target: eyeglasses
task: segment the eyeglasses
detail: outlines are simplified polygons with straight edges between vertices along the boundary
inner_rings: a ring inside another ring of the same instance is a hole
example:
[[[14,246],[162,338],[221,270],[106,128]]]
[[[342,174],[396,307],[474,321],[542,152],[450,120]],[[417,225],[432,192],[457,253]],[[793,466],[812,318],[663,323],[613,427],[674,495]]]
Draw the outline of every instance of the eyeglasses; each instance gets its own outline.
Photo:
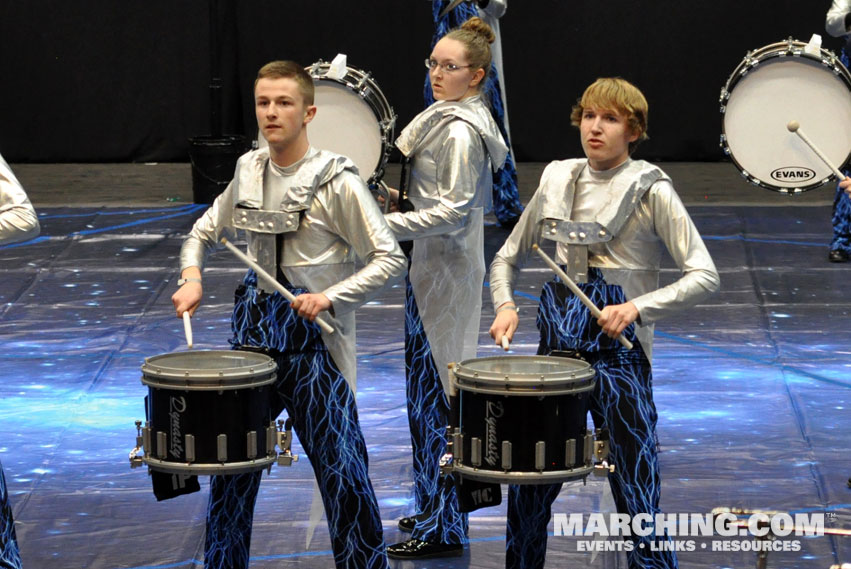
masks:
[[[451,73],[455,72],[463,68],[469,68],[473,65],[465,65],[463,66],[452,63],[438,63],[435,59],[427,58],[424,62],[426,68],[433,72],[439,66],[443,71]]]

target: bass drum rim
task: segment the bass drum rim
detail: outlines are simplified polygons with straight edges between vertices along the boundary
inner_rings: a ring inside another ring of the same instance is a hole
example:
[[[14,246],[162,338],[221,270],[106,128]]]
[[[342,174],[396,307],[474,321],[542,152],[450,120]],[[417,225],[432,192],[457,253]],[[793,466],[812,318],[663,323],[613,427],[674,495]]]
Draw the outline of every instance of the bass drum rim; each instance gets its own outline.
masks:
[[[357,97],[369,107],[373,114],[379,131],[381,141],[378,162],[368,177],[361,172],[361,176],[369,186],[377,184],[381,181],[394,143],[393,137],[395,129],[396,115],[381,89],[370,73],[353,66],[347,65],[345,75],[341,78],[331,77],[327,75],[330,69],[330,63],[320,60],[306,68],[315,82],[329,81],[345,87],[350,93]]]
[[[727,115],[727,107],[736,86],[752,72],[758,70],[760,64],[782,58],[801,58],[820,65],[826,71],[831,72],[844,83],[851,98],[851,74],[835,54],[821,47],[817,56],[803,50],[808,45],[801,41],[790,38],[785,41],[772,43],[747,53],[728,78],[721,92],[719,100],[722,118],[721,124],[720,147],[748,182],[762,188],[783,194],[795,195],[821,187],[837,177],[832,172],[826,177],[818,177],[810,183],[793,186],[782,186],[773,184],[753,174],[732,151],[728,137]],[[841,171],[851,160],[851,147],[839,167]],[[819,159],[813,154],[814,161]]]

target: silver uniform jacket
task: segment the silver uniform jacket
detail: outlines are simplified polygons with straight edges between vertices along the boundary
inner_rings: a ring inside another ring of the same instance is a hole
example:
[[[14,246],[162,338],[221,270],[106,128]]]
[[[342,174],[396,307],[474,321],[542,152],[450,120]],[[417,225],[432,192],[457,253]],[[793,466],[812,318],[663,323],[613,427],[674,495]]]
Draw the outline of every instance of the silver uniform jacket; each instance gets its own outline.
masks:
[[[592,196],[591,208],[597,211],[594,222],[599,224],[588,247],[588,265],[600,269],[607,283],[621,285],[628,300],[634,303],[639,312],[636,333],[647,355],[651,360],[654,321],[702,301],[719,288],[720,280],[713,262],[695,226],[669,180],[660,169],[646,162],[628,160],[613,177],[609,191]],[[544,171],[540,184],[507,241],[496,255],[490,270],[490,286],[494,309],[506,302],[514,302],[512,293],[517,271],[527,263],[533,243],[546,246],[549,240],[542,240],[542,231],[551,231],[548,220],[570,217],[571,211],[565,211],[566,194],[573,195],[573,187],[588,162],[582,159],[551,162]],[[659,270],[663,245],[683,274],[677,281],[659,289]],[[571,264],[569,243],[556,242],[556,262],[567,265]],[[619,225],[612,235],[604,236],[605,226]],[[621,198],[620,203],[611,203],[612,194]]]
[[[5,160],[0,155],[0,244],[5,244],[27,240],[36,237],[40,231],[40,226],[36,213],[20,183],[14,175]]]
[[[449,387],[447,364],[475,357],[478,341],[483,280],[485,272],[483,246],[483,215],[490,206],[493,185],[492,172],[501,167],[507,155],[507,148],[487,108],[478,95],[458,102],[439,101],[420,113],[402,132],[396,143],[403,154],[411,159],[410,177],[408,197],[417,210],[408,213],[394,212],[384,216],[399,241],[414,240],[410,277],[421,319],[445,390]]]
[[[845,24],[845,17],[847,13],[851,12],[851,0],[833,0],[831,7],[827,13],[825,26],[827,31],[831,36],[840,37],[849,34]]]
[[[277,211],[263,211],[263,181],[269,161],[268,148],[248,152],[239,159],[233,181],[195,224],[180,253],[181,270],[191,266],[203,267],[207,255],[219,247],[222,235],[232,239],[238,229],[245,230],[248,244],[248,255],[271,274],[275,275],[276,235],[284,233],[280,265],[288,280],[295,286],[326,294],[332,304],[333,315],[326,312],[321,313],[337,331],[333,334],[321,334],[335,362],[354,390],[356,383],[355,336],[354,309],[375,296],[388,284],[398,281],[405,273],[406,259],[388,227],[377,204],[349,159],[336,154],[311,148],[301,162],[293,183]],[[261,280],[258,286],[268,292],[274,291]],[[356,257],[365,264],[355,272]]]

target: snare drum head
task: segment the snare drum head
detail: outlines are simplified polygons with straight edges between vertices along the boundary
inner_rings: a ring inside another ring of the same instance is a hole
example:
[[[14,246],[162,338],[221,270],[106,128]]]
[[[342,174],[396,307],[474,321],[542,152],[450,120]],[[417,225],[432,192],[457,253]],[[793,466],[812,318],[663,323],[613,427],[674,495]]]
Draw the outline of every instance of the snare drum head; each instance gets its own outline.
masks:
[[[844,127],[851,124],[851,89],[846,72],[840,75],[814,58],[787,55],[780,57],[770,50],[760,55],[760,63],[743,75],[735,74],[728,85],[729,97],[723,110],[723,130],[726,148],[737,167],[753,182],[763,187],[783,192],[804,191],[818,187],[832,176],[831,170],[798,135],[789,131],[786,125],[792,120],[798,121],[803,132],[837,167],[842,167],[851,155],[851,128]]]
[[[277,367],[273,359],[263,354],[242,351],[208,350],[188,351],[163,354],[147,358],[142,366],[142,383],[155,387],[186,389],[229,389],[263,385],[274,382]]]
[[[586,384],[594,378],[595,372],[587,362],[580,360],[560,357],[540,356],[497,356],[465,360],[454,366],[453,373],[460,389],[491,392],[495,389],[507,391],[561,391],[567,386],[576,386],[580,384]]]

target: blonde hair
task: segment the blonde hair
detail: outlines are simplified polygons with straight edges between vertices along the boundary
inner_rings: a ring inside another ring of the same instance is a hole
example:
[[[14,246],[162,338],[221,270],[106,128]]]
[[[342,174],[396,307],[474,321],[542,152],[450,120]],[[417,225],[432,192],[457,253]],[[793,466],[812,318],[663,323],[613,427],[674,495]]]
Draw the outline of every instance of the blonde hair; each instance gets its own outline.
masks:
[[[313,105],[315,89],[313,80],[304,67],[292,61],[284,60],[278,60],[267,63],[260,68],[257,74],[254,85],[255,89],[260,79],[273,79],[286,78],[293,79],[298,85],[305,106]]]
[[[483,69],[485,73],[477,88],[482,88],[489,74],[492,60],[490,44],[494,42],[496,37],[492,28],[479,17],[473,17],[464,22],[461,26],[447,33],[444,37],[458,41],[464,45],[468,62],[472,70]]]
[[[621,78],[599,78],[587,88],[572,110],[571,115],[571,124],[579,127],[585,109],[590,108],[613,110],[627,117],[627,123],[633,134],[638,134],[638,138],[629,144],[629,153],[632,154],[639,143],[649,138],[647,134],[649,107],[646,99],[640,90],[632,84]]]

